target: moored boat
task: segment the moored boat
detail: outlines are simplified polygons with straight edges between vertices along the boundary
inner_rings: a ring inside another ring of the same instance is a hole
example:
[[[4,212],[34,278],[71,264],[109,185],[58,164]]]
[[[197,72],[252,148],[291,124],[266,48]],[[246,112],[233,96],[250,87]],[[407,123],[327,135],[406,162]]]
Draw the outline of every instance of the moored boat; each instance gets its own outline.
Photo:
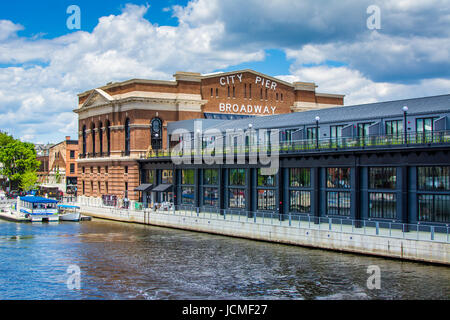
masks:
[[[62,221],[80,221],[81,217],[80,207],[72,205],[58,205],[58,211],[59,219]]]
[[[12,209],[16,214],[28,219],[32,222],[59,222],[59,216],[57,210],[57,205],[58,201],[51,199],[35,196],[25,196],[23,197],[18,197],[16,203]]]

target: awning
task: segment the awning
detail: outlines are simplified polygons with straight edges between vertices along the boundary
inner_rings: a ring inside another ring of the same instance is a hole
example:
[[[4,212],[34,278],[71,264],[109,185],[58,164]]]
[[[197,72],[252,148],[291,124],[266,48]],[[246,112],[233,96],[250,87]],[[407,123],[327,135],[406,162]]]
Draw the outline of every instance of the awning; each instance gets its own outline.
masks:
[[[153,184],[141,184],[141,185],[134,189],[134,191],[138,191],[147,192],[151,190],[153,186]]]
[[[169,191],[172,187],[172,184],[159,184],[158,186],[152,189],[152,192],[165,192]]]

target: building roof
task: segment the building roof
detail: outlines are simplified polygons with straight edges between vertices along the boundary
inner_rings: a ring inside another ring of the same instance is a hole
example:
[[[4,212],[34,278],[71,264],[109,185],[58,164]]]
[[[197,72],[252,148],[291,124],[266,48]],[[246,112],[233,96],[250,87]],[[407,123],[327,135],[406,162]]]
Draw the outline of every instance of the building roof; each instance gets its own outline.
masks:
[[[221,122],[209,128],[216,128],[222,131],[229,129],[247,129],[249,124],[252,124],[253,129],[266,128],[287,128],[291,127],[293,128],[304,125],[314,125],[316,116],[320,116],[320,123],[332,123],[369,120],[383,118],[397,118],[403,116],[402,106],[408,106],[408,114],[413,115],[424,113],[428,113],[450,111],[450,94],[426,97],[373,103],[349,106],[328,108],[269,116],[254,117],[245,119],[235,120],[217,120]]]
[[[23,196],[25,197],[20,197],[20,200],[25,202],[34,203],[58,203],[58,201],[53,199],[46,198],[37,196]]]

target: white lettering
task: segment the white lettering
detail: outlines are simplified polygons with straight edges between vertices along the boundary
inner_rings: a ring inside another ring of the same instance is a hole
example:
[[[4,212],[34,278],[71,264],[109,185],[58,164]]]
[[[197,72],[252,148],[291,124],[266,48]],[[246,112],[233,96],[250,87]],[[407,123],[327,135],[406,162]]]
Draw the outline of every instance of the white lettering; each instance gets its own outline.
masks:
[[[232,78],[231,79],[233,84],[235,83],[234,80],[235,75],[233,75],[228,77]]]
[[[233,112],[238,112],[239,108],[240,107],[236,104],[234,104],[233,107]]]
[[[242,74],[237,74],[239,75],[236,75],[240,82],[242,82]]]
[[[247,111],[245,106],[244,103],[241,107],[240,112],[242,113],[243,112],[247,113]]]
[[[276,82],[272,82],[271,87],[271,89],[275,91],[276,87],[277,87],[277,83]]]
[[[221,77],[220,79],[220,83],[223,87],[225,84],[225,77]]]
[[[231,112],[231,104],[226,104],[226,110],[227,112]]]
[[[264,113],[269,113],[269,110],[267,106],[265,106],[263,114]]]
[[[225,104],[224,103],[220,103],[219,106],[219,111],[224,112],[225,110]]]
[[[258,105],[256,105],[255,108],[255,113],[261,113],[262,106]]]
[[[248,113],[252,113],[253,109],[252,105],[247,105],[247,111]]]
[[[262,79],[258,76],[257,76],[255,82],[256,85],[259,81],[260,83]]]
[[[275,114],[276,107],[271,106],[272,112],[272,114]]]
[[[266,85],[265,86],[266,88],[270,88],[270,80],[266,80]]]

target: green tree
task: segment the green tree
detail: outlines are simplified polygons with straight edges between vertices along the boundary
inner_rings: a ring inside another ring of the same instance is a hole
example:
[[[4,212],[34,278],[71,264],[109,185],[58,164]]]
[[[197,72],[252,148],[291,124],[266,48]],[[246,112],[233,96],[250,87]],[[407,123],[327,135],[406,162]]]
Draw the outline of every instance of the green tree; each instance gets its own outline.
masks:
[[[2,168],[0,168],[0,174],[8,177],[10,188],[12,184],[18,185],[21,183],[23,175],[28,172],[36,172],[40,166],[40,162],[36,158],[36,152],[33,144],[31,143],[22,142],[2,133],[0,136],[0,143],[4,143],[0,147],[0,163],[2,164]]]
[[[21,175],[21,180],[19,185],[22,190],[27,191],[31,190],[35,186],[38,179],[35,171],[28,171]]]

